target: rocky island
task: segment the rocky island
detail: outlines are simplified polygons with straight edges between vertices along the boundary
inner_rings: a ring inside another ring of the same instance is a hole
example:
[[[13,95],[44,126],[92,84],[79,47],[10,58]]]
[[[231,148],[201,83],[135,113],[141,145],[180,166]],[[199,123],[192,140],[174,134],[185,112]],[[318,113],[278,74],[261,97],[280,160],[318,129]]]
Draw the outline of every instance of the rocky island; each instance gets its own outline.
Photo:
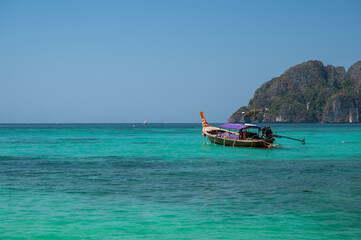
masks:
[[[257,109],[263,109],[256,119],[247,119],[252,122],[262,122],[266,121],[277,122],[302,123],[320,123],[360,122],[361,104],[361,61],[356,62],[346,72],[344,67],[335,67],[331,65],[324,66],[321,61],[312,60],[300,64],[290,68],[284,72],[281,76],[274,78],[263,84],[256,90],[253,98],[249,101],[248,106],[243,106],[232,115],[229,120],[231,122],[241,122],[242,118],[242,112]],[[263,117],[266,112],[267,119]],[[268,109],[267,113],[265,108]]]

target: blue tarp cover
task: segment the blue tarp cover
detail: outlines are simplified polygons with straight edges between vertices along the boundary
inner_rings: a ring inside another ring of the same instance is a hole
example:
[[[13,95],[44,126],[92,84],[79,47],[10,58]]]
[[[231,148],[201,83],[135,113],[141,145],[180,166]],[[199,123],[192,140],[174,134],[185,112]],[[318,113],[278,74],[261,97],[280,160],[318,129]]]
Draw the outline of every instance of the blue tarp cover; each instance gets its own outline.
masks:
[[[260,131],[261,127],[255,125],[249,124],[236,124],[228,123],[226,124],[221,125],[218,127],[233,129],[238,129],[238,130],[250,128],[258,128]]]

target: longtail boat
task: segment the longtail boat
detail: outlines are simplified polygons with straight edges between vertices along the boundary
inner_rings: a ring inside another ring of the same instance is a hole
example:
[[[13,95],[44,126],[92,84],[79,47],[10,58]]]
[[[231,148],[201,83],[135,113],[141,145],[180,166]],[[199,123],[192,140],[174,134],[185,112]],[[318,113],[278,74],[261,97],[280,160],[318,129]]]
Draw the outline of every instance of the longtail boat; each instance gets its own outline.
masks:
[[[265,148],[272,148],[279,147],[279,144],[274,144],[275,137],[281,138],[285,138],[298,141],[305,145],[305,139],[302,140],[273,134],[270,126],[266,126],[262,129],[261,127],[251,124],[235,124],[229,123],[218,126],[220,127],[210,126],[205,119],[203,112],[199,112],[202,118],[202,132],[203,136],[207,138],[212,143],[225,146],[240,147]],[[238,130],[237,132],[231,131],[226,129],[234,129]]]

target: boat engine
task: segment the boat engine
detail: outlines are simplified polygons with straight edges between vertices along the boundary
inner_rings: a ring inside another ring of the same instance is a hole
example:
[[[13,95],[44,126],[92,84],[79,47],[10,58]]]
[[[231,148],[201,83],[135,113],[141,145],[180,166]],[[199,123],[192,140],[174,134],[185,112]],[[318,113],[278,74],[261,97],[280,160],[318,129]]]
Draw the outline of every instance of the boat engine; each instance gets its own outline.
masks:
[[[267,142],[268,141],[272,142],[274,141],[273,137],[273,133],[270,127],[266,126],[262,129],[262,136],[264,136]]]

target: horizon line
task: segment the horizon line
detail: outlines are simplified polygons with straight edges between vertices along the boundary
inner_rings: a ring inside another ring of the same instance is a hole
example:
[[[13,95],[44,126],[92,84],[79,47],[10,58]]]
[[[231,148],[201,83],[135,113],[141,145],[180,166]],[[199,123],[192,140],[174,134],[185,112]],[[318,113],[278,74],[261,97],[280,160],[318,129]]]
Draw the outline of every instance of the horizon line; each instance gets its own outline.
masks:
[[[85,124],[110,124],[108,125],[117,124],[139,124],[143,125],[156,124],[203,124],[200,122],[146,122],[148,123],[140,122],[114,122],[110,123],[102,122],[74,122],[68,123],[64,122],[56,123],[49,123],[45,122],[39,123],[22,123],[16,122],[18,123],[0,123],[0,127],[2,125],[46,125],[44,124],[51,125],[73,125],[80,124],[78,125]],[[361,124],[361,122],[326,122],[328,123],[322,122],[313,122],[315,123],[309,122],[302,123],[282,122],[271,122],[271,124]],[[213,124],[221,124],[225,122],[223,122],[213,122]],[[254,124],[269,124],[268,122],[266,123],[251,123]],[[241,123],[234,123],[237,124],[243,124]]]

